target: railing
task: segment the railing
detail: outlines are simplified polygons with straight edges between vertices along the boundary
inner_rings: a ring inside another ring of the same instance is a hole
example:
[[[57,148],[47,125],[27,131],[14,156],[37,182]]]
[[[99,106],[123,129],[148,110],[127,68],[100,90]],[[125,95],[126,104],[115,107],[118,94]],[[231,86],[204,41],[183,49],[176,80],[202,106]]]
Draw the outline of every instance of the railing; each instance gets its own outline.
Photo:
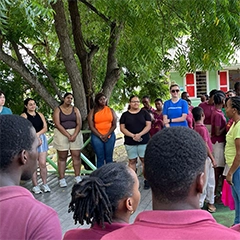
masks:
[[[91,169],[92,170],[81,169],[81,174],[89,174],[93,171],[97,169],[96,168],[85,155],[81,152],[81,157],[82,161],[84,161]],[[56,163],[52,160],[53,155],[51,155],[51,158],[48,154],[46,161],[51,165],[53,169],[48,169],[48,172],[58,173],[58,167]],[[71,156],[69,156],[66,165],[66,173],[74,173],[73,169],[68,169],[70,164],[72,161]],[[89,136],[89,137],[85,142],[83,145],[82,149],[84,149],[89,143],[91,139],[91,136]],[[48,140],[48,145],[50,145],[52,143],[53,139],[53,134],[51,134],[51,136]],[[88,130],[81,130],[82,134],[90,133],[92,131]]]

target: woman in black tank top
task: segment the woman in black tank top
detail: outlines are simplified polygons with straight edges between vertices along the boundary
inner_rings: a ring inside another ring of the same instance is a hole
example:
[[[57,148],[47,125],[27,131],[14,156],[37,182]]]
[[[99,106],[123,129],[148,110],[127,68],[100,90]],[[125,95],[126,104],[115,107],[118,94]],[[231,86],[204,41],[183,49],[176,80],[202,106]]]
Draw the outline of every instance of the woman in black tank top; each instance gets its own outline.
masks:
[[[51,191],[48,185],[47,184],[47,173],[46,160],[48,147],[47,140],[45,134],[47,131],[47,124],[45,118],[42,113],[38,112],[36,112],[36,104],[35,100],[31,98],[27,98],[24,102],[24,112],[20,115],[23,117],[29,120],[32,124],[36,131],[38,137],[41,142],[41,144],[38,148],[38,162],[40,170],[40,175],[42,179],[43,184],[39,187],[37,180],[37,171],[35,171],[33,175],[32,180],[34,186],[32,190],[35,194],[39,194],[43,192],[49,192]]]

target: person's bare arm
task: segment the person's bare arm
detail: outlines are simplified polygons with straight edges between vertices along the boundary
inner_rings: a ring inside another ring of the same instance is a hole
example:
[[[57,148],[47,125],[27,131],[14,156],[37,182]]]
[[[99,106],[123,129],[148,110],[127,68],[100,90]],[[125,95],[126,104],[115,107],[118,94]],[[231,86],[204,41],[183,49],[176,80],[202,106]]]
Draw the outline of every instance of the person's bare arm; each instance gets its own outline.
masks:
[[[77,136],[81,130],[82,125],[82,121],[80,112],[78,108],[74,107],[74,111],[76,115],[76,125],[75,130],[73,134],[70,138],[70,141],[73,142],[75,141]]]
[[[165,127],[170,127],[169,121],[167,115],[163,115],[163,123]]]
[[[60,123],[60,116],[59,118],[60,111],[58,107],[56,108],[55,109],[53,115],[53,120],[56,128],[65,136],[66,136],[69,140],[71,136],[66,130]]]
[[[48,129],[47,126],[47,124],[45,118],[42,113],[38,112],[38,113],[40,116],[43,123],[43,128],[38,132],[37,133],[38,137],[39,136],[42,134],[46,133]]]
[[[216,136],[220,136],[224,134],[226,130],[225,126],[222,128],[218,127],[220,126],[215,126],[215,134]]]
[[[172,117],[171,122],[182,122],[186,120],[187,116],[187,114],[183,113],[181,117],[175,118],[173,118]],[[169,121],[170,123],[170,118]]]
[[[132,138],[136,141],[140,141],[141,137],[150,131],[151,127],[151,121],[146,121],[146,125],[143,130],[139,133],[135,134],[134,138]]]
[[[107,139],[112,133],[116,128],[117,124],[117,116],[114,110],[112,109],[111,108],[112,116],[113,116],[112,125],[107,134],[103,135],[102,140],[104,141],[108,140]]]
[[[91,109],[88,115],[88,123],[89,127],[93,134],[99,137],[100,139],[102,136],[102,134],[98,132],[99,131],[95,128],[95,124],[93,118],[93,110],[94,112],[93,108],[92,111]]]
[[[208,157],[210,158],[214,169],[215,168],[217,167],[217,164],[213,155],[209,148],[207,142],[206,144]]]
[[[120,130],[124,135],[129,137],[134,138],[135,134],[132,133],[126,129],[125,124],[120,124]]]

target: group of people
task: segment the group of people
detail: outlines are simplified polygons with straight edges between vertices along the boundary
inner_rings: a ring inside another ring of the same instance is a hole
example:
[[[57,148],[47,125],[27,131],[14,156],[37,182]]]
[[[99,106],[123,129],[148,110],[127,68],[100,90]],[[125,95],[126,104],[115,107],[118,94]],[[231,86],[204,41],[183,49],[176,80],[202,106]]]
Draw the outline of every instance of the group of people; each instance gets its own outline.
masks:
[[[240,118],[240,95],[239,93],[240,83],[238,82],[234,85],[235,91],[231,90],[226,93],[220,90],[214,89],[210,91],[208,100],[204,101],[204,100],[196,107],[192,107],[189,103],[188,94],[187,92],[183,92],[180,100],[179,95],[179,87],[175,84],[170,87],[172,98],[164,103],[163,112],[163,120],[166,127],[173,126],[177,123],[179,125],[191,128],[198,132],[204,140],[206,144],[208,156],[206,160],[205,170],[206,180],[203,193],[201,195],[199,204],[200,204],[201,209],[206,201],[208,211],[212,213],[216,211],[215,202],[221,200],[221,191],[224,178],[231,186],[232,196],[234,200],[235,210],[235,216],[234,225],[240,223],[240,159],[239,155],[240,149],[240,125],[238,125]]]
[[[88,230],[79,228],[67,231],[64,235],[63,239],[147,239],[234,239],[240,239],[239,225],[235,225],[232,229],[217,223],[209,212],[199,209],[199,200],[205,185],[205,162],[207,157],[206,144],[197,132],[185,127],[170,127],[162,130],[151,138],[148,142],[144,156],[144,175],[151,188],[152,196],[152,210],[140,212],[137,216],[133,224],[129,224],[129,219],[131,215],[137,208],[140,200],[139,181],[135,172],[124,163],[110,163],[102,166],[73,186],[69,208],[69,212],[73,212],[73,218],[76,223],[92,225]],[[0,211],[1,215],[0,234],[0,239],[62,239],[61,228],[57,214],[54,210],[35,199],[28,190],[20,186],[20,180],[30,180],[37,167],[37,159],[38,153],[37,149],[41,142],[33,125],[25,118],[15,115],[0,115],[0,122]],[[235,110],[230,109],[226,111],[233,114]]]
[[[215,239],[240,239],[240,234],[216,223],[209,213],[200,209],[206,200],[208,211],[212,213],[216,211],[214,203],[216,199],[218,182],[225,174],[227,183],[231,185],[235,206],[235,220],[232,228],[239,231],[240,213],[240,96],[233,96],[239,92],[240,84],[235,83],[235,92],[231,91],[227,93],[215,89],[210,92],[209,99],[200,103],[198,107],[191,107],[187,92],[182,93],[181,98],[179,85],[175,84],[170,86],[171,98],[163,103],[159,97],[155,101],[156,110],[151,106],[149,96],[143,96],[141,101],[144,107],[140,108],[140,100],[138,96],[132,96],[129,101],[128,110],[121,115],[120,122],[120,129],[124,135],[124,143],[129,161],[128,166],[123,163],[113,163],[113,151],[116,137],[114,131],[116,127],[117,117],[115,112],[107,104],[107,98],[102,92],[96,95],[94,108],[89,112],[88,119],[92,145],[97,157],[97,169],[89,177],[81,179],[80,170],[81,163],[80,152],[82,146],[81,121],[80,111],[72,105],[73,97],[72,93],[66,93],[60,105],[54,110],[53,119],[55,124],[54,137],[54,146],[57,150],[58,155],[59,183],[60,187],[66,187],[65,170],[69,150],[72,158],[75,175],[75,184],[72,190],[72,199],[69,205],[69,212],[73,212],[75,222],[91,224],[91,229],[77,229],[71,230],[65,234],[64,239],[143,239],[148,238],[157,239],[159,234],[166,239],[190,239],[194,237],[198,239],[210,238]],[[28,97],[24,102],[24,109],[21,116],[11,115],[12,111],[4,106],[5,100],[4,92],[0,92],[0,134],[0,202],[1,206],[0,215],[5,216],[9,206],[17,197],[19,202],[15,208],[10,209],[15,215],[17,206],[24,204],[25,215],[21,217],[27,219],[23,228],[19,230],[26,239],[60,239],[61,230],[55,211],[36,201],[24,188],[18,187],[20,180],[33,179],[33,192],[38,193],[51,191],[47,183],[46,154],[48,149],[46,136],[47,126],[45,118],[41,113],[36,111],[36,103],[34,99]],[[144,170],[144,189],[151,187],[152,192],[153,210],[140,213],[133,224],[128,226],[131,214],[135,212],[140,201],[139,182],[136,173],[136,165],[138,157],[142,163]],[[54,219],[55,223],[50,228],[57,232],[55,236],[50,235],[46,237],[40,230],[40,226],[50,229],[45,225]],[[39,223],[43,217],[41,213],[36,220],[32,219],[34,213],[40,209],[44,212],[48,211],[48,221],[43,225]],[[6,222],[0,228],[0,235],[12,240],[12,233],[6,230]],[[39,188],[36,175],[37,164],[37,159],[43,184]],[[28,217],[26,208],[32,208]],[[193,119],[190,127],[188,117]],[[29,227],[33,228],[30,232],[26,231]]]

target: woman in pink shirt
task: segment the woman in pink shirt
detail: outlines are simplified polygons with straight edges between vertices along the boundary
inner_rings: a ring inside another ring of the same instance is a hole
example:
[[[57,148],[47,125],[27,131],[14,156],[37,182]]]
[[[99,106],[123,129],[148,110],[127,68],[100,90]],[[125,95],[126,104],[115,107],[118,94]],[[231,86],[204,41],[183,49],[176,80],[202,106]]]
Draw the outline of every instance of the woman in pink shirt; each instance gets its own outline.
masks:
[[[130,216],[134,213],[140,201],[139,182],[136,173],[124,163],[109,163],[99,168],[90,174],[90,176],[85,178],[79,183],[74,185],[72,191],[72,199],[69,205],[69,212],[74,212],[73,217],[76,225],[78,221],[82,225],[86,222],[87,224],[91,224],[91,228],[85,229],[78,228],[67,231],[63,238],[64,240],[85,239],[97,240],[101,239],[103,235],[125,226],[128,225]]]

